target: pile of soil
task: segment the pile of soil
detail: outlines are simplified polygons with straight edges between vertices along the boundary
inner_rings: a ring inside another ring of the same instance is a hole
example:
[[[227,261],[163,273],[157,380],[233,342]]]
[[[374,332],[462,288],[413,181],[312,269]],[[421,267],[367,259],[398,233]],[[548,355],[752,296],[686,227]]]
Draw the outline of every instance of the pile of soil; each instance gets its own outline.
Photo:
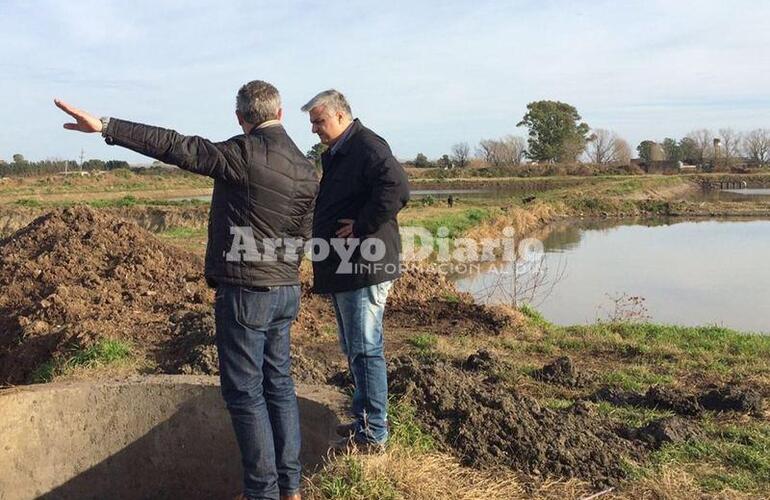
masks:
[[[760,393],[754,389],[730,383],[722,386],[710,386],[698,393],[689,392],[683,389],[659,386],[650,387],[645,393],[626,391],[605,387],[598,390],[590,397],[594,401],[605,401],[615,405],[627,405],[657,409],[669,410],[680,415],[695,416],[700,415],[704,410],[723,411],[733,411],[761,415],[763,411],[763,399]]]
[[[386,322],[422,327],[429,326],[437,331],[452,335],[459,334],[498,334],[516,323],[517,313],[511,308],[503,306],[487,306],[476,304],[470,295],[458,292],[452,283],[442,273],[429,267],[411,267],[395,283],[390,292],[386,312]]]
[[[0,324],[0,384],[16,384],[26,382],[33,370],[53,357],[66,355],[74,349],[86,347],[103,337],[129,340],[137,348],[157,346],[176,334],[169,317],[180,310],[204,310],[209,308],[212,297],[202,277],[203,263],[199,257],[164,243],[136,225],[86,207],[76,207],[56,210],[39,217],[26,227],[0,241]]]
[[[399,357],[392,362],[390,371],[391,391],[404,396],[417,407],[417,418],[442,444],[456,453],[464,464],[475,466],[508,466],[531,476],[548,477],[578,477],[601,487],[616,484],[627,475],[622,463],[625,457],[640,461],[649,449],[662,443],[665,439],[674,440],[686,439],[692,434],[683,431],[662,433],[659,428],[666,425],[659,423],[647,429],[630,429],[621,427],[596,411],[592,403],[580,402],[564,410],[543,409],[535,399],[518,393],[515,388],[489,377],[488,369],[494,369],[495,360],[483,361],[489,354],[477,353],[473,359],[453,360],[437,356],[414,357]]]
[[[542,368],[534,371],[532,375],[534,379],[547,383],[572,388],[584,387],[589,381],[590,377],[587,375],[578,371],[570,357],[563,356],[546,365]]]

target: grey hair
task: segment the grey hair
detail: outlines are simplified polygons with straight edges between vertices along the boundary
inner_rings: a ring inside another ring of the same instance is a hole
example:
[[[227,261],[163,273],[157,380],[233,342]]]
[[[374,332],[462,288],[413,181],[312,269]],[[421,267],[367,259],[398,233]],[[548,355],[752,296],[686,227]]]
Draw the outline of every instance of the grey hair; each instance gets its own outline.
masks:
[[[307,112],[318,106],[325,106],[326,110],[330,112],[343,112],[347,117],[352,119],[352,114],[351,109],[344,95],[340,92],[334,89],[330,89],[321,92],[315,96],[303,106],[300,111]]]
[[[280,95],[277,89],[269,83],[258,80],[254,80],[243,85],[239,90],[236,99],[236,109],[244,120],[249,124],[258,125],[269,120],[275,119],[281,105]]]

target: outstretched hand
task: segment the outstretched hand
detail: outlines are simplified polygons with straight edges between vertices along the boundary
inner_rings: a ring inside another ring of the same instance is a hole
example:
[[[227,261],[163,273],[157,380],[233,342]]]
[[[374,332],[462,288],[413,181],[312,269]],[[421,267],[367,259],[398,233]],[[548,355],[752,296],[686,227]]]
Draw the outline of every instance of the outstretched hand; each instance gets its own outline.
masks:
[[[73,123],[64,123],[63,128],[70,130],[74,130],[87,133],[102,132],[102,123],[100,119],[86,112],[73,107],[58,99],[54,99],[54,104],[77,121]]]

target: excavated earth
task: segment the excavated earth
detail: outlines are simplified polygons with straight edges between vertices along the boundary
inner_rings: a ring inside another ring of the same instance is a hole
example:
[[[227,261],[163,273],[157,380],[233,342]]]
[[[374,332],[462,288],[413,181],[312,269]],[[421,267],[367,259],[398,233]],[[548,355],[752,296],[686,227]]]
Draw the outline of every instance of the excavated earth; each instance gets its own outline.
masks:
[[[0,242],[0,386],[30,383],[41,366],[59,361],[105,338],[125,340],[137,355],[152,361],[147,369],[159,374],[185,374],[176,385],[151,382],[45,386],[14,389],[0,393],[0,471],[0,491],[23,491],[52,498],[105,498],[97,492],[115,482],[141,486],[150,498],[163,498],[151,492],[167,479],[180,494],[169,498],[193,498],[168,464],[182,456],[180,478],[220,478],[229,485],[234,454],[222,404],[213,382],[188,382],[198,376],[218,374],[218,361],[214,339],[213,294],[202,277],[202,258],[165,243],[132,222],[84,206],[50,211]],[[643,395],[602,388],[566,409],[546,409],[505,380],[506,363],[483,350],[465,359],[396,356],[389,365],[391,392],[412,400],[420,423],[468,466],[507,466],[534,477],[578,477],[600,487],[618,484],[625,476],[624,460],[640,460],[663,443],[687,440],[697,435],[696,417],[705,408],[753,413],[761,411],[762,398],[740,386],[713,387],[695,395],[655,387]],[[447,335],[496,335],[515,326],[515,312],[477,305],[461,294],[438,272],[413,268],[397,281],[389,298],[386,328],[407,332],[437,332]],[[306,408],[316,408],[321,422],[335,422],[327,411],[350,379],[329,326],[334,324],[334,314],[327,298],[312,294],[309,271],[302,271],[302,306],[293,330],[293,374],[299,383],[323,385],[330,392],[319,401],[305,392]],[[639,428],[624,427],[597,412],[594,401],[668,409],[677,415]],[[532,373],[534,380],[572,390],[595,386],[592,375],[581,373],[569,358],[561,358]],[[188,436],[194,435],[217,461],[197,456]],[[318,446],[304,460],[312,465]]]

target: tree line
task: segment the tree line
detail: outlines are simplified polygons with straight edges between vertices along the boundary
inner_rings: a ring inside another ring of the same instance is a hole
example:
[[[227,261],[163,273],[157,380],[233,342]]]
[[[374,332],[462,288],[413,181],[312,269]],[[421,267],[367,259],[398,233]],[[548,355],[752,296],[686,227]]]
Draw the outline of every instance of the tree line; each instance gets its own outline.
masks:
[[[679,140],[668,137],[659,142],[651,140],[642,141],[637,148],[640,159],[644,161],[678,161],[695,165],[716,164],[732,165],[741,162],[747,162],[759,166],[770,164],[770,130],[761,128],[756,129],[746,132],[737,131],[731,128],[722,128],[716,134],[707,129],[694,130]]]
[[[416,167],[451,167],[462,168],[468,166],[474,159],[490,167],[520,166],[527,161],[537,164],[572,164],[581,162],[599,165],[630,165],[633,152],[628,142],[613,131],[601,128],[592,129],[582,118],[574,106],[560,101],[542,100],[529,103],[525,114],[516,126],[527,128],[527,138],[511,135],[495,139],[481,139],[473,152],[467,142],[456,143],[452,146],[449,154],[436,161],[431,161],[422,153],[408,163]],[[726,127],[716,134],[706,129],[695,130],[681,139],[666,138],[659,142],[648,140],[642,141],[636,148],[639,159],[643,162],[668,160],[704,166],[717,164],[730,166],[739,163],[750,163],[757,166],[770,165],[770,130],[762,128],[743,133]]]
[[[80,164],[73,160],[63,160],[59,159],[53,160],[31,161],[27,161],[22,154],[14,154],[10,163],[0,159],[0,177],[9,177],[14,176],[23,177],[55,174],[65,172],[82,171],[112,170],[131,167],[127,161],[117,160],[113,160],[105,161],[97,159],[91,159],[84,161]]]

